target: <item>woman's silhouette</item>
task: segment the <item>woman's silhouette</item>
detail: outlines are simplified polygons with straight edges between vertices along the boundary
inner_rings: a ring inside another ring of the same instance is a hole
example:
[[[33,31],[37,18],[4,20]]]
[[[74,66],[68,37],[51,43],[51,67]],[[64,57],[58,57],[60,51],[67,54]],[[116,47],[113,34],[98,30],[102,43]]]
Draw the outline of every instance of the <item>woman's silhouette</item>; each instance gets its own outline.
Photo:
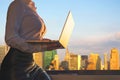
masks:
[[[58,43],[44,44],[34,44],[26,43],[26,40],[45,40],[43,37],[46,31],[46,27],[44,22],[42,18],[37,14],[35,5],[33,1],[31,0],[14,0],[10,5],[8,9],[6,24],[6,29],[5,40],[8,46],[9,44],[10,48],[10,49],[8,53],[5,57],[2,63],[0,73],[0,80],[51,80],[50,78],[45,71],[36,65],[33,59],[33,53],[36,52],[44,51],[49,50],[58,49],[63,47]]]

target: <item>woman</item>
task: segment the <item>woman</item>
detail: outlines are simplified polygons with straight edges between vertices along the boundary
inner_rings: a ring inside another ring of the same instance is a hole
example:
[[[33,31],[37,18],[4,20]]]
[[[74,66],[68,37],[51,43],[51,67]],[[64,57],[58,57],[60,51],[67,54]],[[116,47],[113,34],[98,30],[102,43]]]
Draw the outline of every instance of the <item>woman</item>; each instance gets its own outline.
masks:
[[[33,53],[43,51],[57,49],[63,48],[62,47],[59,43],[43,44],[34,44],[26,43],[26,40],[45,40],[43,37],[46,31],[46,28],[44,22],[40,16],[36,13],[36,8],[33,1],[31,0],[14,0],[10,5],[8,9],[6,26],[6,30],[5,39],[6,43],[10,46],[10,49],[8,53],[5,57],[2,63],[1,68],[0,80],[51,80],[50,78],[45,71],[38,67],[33,60]]]

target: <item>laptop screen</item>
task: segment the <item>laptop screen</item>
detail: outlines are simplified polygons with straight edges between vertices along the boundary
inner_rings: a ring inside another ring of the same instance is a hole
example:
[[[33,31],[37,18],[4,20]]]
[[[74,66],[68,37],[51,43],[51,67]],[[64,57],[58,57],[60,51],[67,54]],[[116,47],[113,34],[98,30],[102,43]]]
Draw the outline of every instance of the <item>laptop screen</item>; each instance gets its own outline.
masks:
[[[75,24],[74,23],[73,17],[71,12],[69,11],[68,15],[65,22],[62,32],[60,36],[59,41],[63,46],[65,49],[67,47],[71,34],[73,30]]]

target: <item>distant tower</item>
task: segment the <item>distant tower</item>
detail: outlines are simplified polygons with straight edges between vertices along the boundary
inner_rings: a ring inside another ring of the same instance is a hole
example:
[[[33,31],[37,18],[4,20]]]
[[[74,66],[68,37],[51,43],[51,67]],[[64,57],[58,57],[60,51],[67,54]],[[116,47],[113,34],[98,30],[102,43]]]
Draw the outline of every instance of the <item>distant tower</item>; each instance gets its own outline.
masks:
[[[111,50],[110,59],[110,70],[119,70],[119,56],[118,49],[114,48]]]
[[[101,61],[101,69],[99,70],[104,70],[104,66]]]
[[[3,58],[4,60],[5,54],[5,46],[1,45],[0,46],[0,63],[1,65]]]
[[[70,54],[69,69],[72,70],[80,70],[81,66],[81,56],[79,55],[74,54]]]
[[[108,55],[106,54],[104,54],[104,70],[108,70]]]
[[[66,50],[65,59],[64,60],[68,62],[69,62],[70,56],[70,54],[68,48]]]
[[[90,54],[88,61],[88,63],[87,70],[101,70],[101,60],[98,54]]]
[[[33,58],[35,62],[39,67],[43,67],[43,53],[41,52],[37,52],[39,53],[34,53],[33,56]]]
[[[59,70],[59,57],[57,53],[55,56],[54,54],[54,58],[51,63],[54,65],[55,70]]]
[[[88,55],[82,55],[81,58],[81,68],[82,70],[86,70],[87,69],[88,61]]]
[[[6,43],[5,48],[5,54],[7,54],[10,48]]]
[[[49,66],[52,61],[55,57],[54,57],[57,53],[57,51],[56,50],[52,50],[50,51],[45,51],[43,54],[43,67],[44,69],[48,69]]]

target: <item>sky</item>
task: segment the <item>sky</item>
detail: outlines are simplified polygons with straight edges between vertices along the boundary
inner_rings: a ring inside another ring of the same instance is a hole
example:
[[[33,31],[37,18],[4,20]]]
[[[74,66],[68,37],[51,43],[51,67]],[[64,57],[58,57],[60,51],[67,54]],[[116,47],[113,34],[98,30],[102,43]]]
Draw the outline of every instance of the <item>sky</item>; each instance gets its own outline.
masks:
[[[110,53],[110,50],[113,48],[118,48],[120,51],[120,0],[46,0],[32,0],[35,2],[37,9],[38,14],[42,17],[47,27],[47,32],[45,36],[47,38],[54,39],[58,39],[62,30],[66,17],[70,9],[70,12],[71,10],[75,22],[75,26],[70,39],[68,46],[69,51],[72,53],[84,55],[92,53],[98,53],[101,55],[103,55],[105,53]],[[0,44],[5,44],[4,39],[5,31],[6,15],[9,4],[14,0],[1,0],[0,3]],[[65,49],[61,50],[58,50],[61,56],[65,54]]]

